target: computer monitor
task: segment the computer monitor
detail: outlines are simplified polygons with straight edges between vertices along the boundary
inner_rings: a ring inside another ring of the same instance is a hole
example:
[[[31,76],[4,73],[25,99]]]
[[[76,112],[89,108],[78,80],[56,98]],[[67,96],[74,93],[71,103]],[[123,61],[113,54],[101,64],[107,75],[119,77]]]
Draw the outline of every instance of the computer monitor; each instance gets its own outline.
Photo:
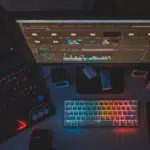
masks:
[[[55,63],[146,63],[150,62],[150,47],[149,43],[150,37],[150,20],[60,20],[48,19],[44,20],[38,19],[36,20],[16,20],[33,55],[37,63],[47,64],[48,63],[52,64]]]

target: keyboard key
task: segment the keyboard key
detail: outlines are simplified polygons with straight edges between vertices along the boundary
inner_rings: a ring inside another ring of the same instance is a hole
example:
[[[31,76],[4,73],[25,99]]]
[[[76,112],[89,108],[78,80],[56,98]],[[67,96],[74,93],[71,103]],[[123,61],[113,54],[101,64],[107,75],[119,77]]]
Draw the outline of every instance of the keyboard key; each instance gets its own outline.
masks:
[[[94,111],[94,112],[95,117],[98,113],[97,111]]]
[[[86,100],[85,105],[89,105],[89,102],[87,101]]]
[[[132,116],[126,116],[126,120],[132,120]]]
[[[98,111],[98,115],[102,115],[102,111]]]
[[[83,111],[79,111],[79,115],[83,115],[84,112]]]
[[[106,116],[106,120],[111,120],[111,117],[110,116]]]
[[[103,115],[107,115],[107,111],[103,111]]]
[[[132,125],[134,123],[131,121],[127,121],[127,125]]]
[[[74,111],[74,115],[78,115],[78,111]]]
[[[105,116],[101,116],[100,120],[104,121],[105,120]]]
[[[65,109],[67,110],[71,110],[73,108],[69,106],[68,105]]]
[[[133,121],[133,125],[136,125],[134,126],[138,125],[138,121]]]
[[[108,115],[112,115],[112,111],[108,111]]]
[[[102,110],[106,110],[106,106],[102,106]]]
[[[77,117],[74,119],[79,120],[81,119],[81,116],[75,116]]]
[[[116,118],[113,116],[111,116],[111,120],[114,120]]]
[[[137,115],[139,113],[136,111],[132,111],[132,115]]]
[[[89,112],[88,111],[84,111],[84,115],[89,115]]]
[[[96,106],[94,106],[93,105],[92,110],[96,110]]]
[[[86,119],[85,116],[82,116],[81,119],[84,120]]]
[[[109,101],[109,105],[113,105],[113,101]]]
[[[77,101],[76,100],[75,105],[79,105],[79,101]]]
[[[132,106],[132,108],[130,109],[134,110],[138,110],[138,107],[136,106]]]
[[[120,116],[120,120],[124,120],[124,116]]]
[[[124,105],[128,105],[128,102],[126,101],[125,100]]]
[[[90,120],[90,116],[86,116],[86,120]]]
[[[124,125],[122,126],[126,125],[126,122],[125,121],[121,121],[121,125]]]
[[[88,107],[88,110],[91,110],[91,107]]]
[[[70,121],[67,121],[67,119],[64,123],[65,126],[70,126],[71,125]]]
[[[70,119],[71,120],[75,120],[76,119],[75,116],[71,116]]]
[[[79,110],[80,110],[83,108],[81,107],[76,108]]]
[[[95,102],[94,105],[97,105],[95,106],[99,105],[99,102]]]
[[[121,101],[119,101],[119,105],[123,105],[123,102]]]
[[[84,121],[78,121],[78,125],[80,126],[84,126]]]
[[[116,106],[112,106],[112,110],[116,110]]]
[[[106,101],[105,100],[104,105],[108,105],[108,102]]]
[[[116,115],[117,115],[117,111],[114,111],[113,114]]]
[[[118,105],[118,101],[116,101],[115,100],[114,105]]]
[[[94,120],[94,116],[90,116],[90,120]]]
[[[97,106],[97,110],[101,110],[101,107],[99,106]]]
[[[72,124],[73,126],[78,124],[78,122],[76,121],[72,121]]]
[[[94,105],[94,102],[90,102],[90,105]]]
[[[132,115],[132,111],[128,111],[128,115]]]
[[[118,115],[122,115],[122,111],[118,111]]]
[[[66,101],[65,104],[66,106],[69,105],[69,101]]]
[[[123,111],[123,115],[127,115],[129,113],[127,111]]]
[[[117,126],[119,125],[119,121],[114,121],[114,125],[118,125]]]
[[[86,110],[86,107],[82,107],[83,110]]]
[[[120,117],[118,116],[116,116],[116,120],[120,120]]]
[[[102,101],[100,101],[100,105],[103,105],[105,103]]]
[[[127,106],[127,110],[130,110],[130,108],[131,107]]]
[[[80,101],[80,105],[84,105],[84,101]]]
[[[109,106],[107,106],[107,110],[110,110],[112,108]]]
[[[132,105],[137,105],[138,102],[136,101],[132,101]]]
[[[121,108],[121,106],[117,106],[117,110],[120,110]]]
[[[69,115],[69,112],[67,111],[64,112],[65,115]]]
[[[125,110],[125,106],[121,106],[123,107],[120,109]]]
[[[100,120],[100,116],[96,116],[96,120]]]
[[[76,108],[74,105],[73,110],[77,110],[77,106]]]

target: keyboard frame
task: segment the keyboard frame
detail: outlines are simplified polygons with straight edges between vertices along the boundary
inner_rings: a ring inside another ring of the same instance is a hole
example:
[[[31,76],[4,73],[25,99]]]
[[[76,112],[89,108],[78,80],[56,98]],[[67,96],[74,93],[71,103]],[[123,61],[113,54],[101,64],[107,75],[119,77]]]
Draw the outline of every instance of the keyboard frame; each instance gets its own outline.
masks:
[[[119,126],[105,125],[93,126],[95,125],[89,126],[65,126],[64,123],[65,119],[64,118],[65,108],[64,110],[64,105],[63,106],[63,118],[62,116],[63,120],[63,124],[64,128],[106,128],[104,127],[111,128],[136,128],[140,127],[140,101],[139,100],[135,100],[138,102],[138,111],[139,109],[138,114],[138,125],[136,126]],[[81,101],[78,99],[72,99],[72,101]],[[105,99],[100,100],[98,99],[97,99],[92,100],[95,101],[101,101]],[[92,101],[89,99],[85,99],[87,100],[81,99],[84,101]],[[70,101],[68,100],[64,100],[64,102],[65,104],[65,101]],[[124,100],[128,100],[126,99],[121,99]],[[115,100],[117,99],[113,99],[111,100]],[[118,102],[120,100],[119,98]],[[105,100],[107,100],[106,98]],[[108,100],[110,100],[109,98]]]

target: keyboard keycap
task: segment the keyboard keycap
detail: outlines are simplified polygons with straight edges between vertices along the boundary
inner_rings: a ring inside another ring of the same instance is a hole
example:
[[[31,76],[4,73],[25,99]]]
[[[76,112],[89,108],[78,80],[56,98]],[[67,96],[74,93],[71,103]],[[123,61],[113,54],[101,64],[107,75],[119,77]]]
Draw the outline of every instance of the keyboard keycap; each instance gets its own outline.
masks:
[[[83,115],[84,112],[83,111],[79,111],[79,115]]]
[[[116,106],[112,106],[112,110],[116,110]]]
[[[122,115],[122,111],[118,111],[118,115]]]
[[[78,115],[78,111],[74,111],[74,115]]]
[[[124,105],[128,105],[128,102],[126,101],[125,100]]]

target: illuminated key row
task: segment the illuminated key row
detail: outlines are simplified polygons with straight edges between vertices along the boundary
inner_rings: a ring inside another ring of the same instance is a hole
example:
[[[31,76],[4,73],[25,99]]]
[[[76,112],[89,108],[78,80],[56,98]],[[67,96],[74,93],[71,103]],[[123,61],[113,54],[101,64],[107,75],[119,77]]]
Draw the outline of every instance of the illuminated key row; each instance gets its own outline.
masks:
[[[76,101],[72,100],[74,101],[65,101],[65,105],[138,105],[138,101],[134,100],[129,100],[131,101],[127,100],[99,100],[95,101],[89,100],[85,101],[87,100],[80,100],[82,101],[74,100]]]
[[[82,115],[86,115],[84,116],[89,115],[119,115],[124,116],[129,115],[127,116],[134,115],[135,115],[139,112],[137,111],[65,111],[65,115],[80,115],[78,116]]]

